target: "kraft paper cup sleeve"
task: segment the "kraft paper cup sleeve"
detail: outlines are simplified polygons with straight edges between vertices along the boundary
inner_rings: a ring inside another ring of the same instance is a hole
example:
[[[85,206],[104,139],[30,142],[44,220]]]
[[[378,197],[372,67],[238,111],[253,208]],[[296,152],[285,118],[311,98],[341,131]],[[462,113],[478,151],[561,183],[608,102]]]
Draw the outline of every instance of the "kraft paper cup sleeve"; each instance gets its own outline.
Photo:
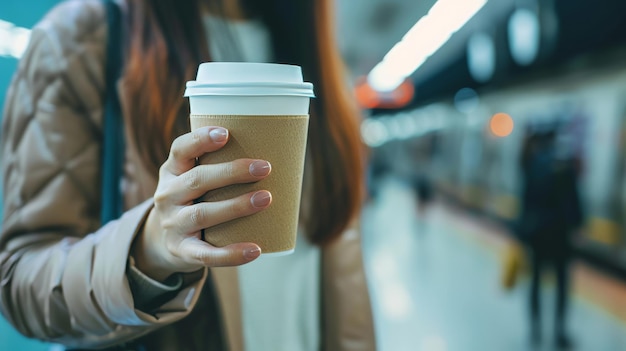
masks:
[[[200,200],[205,201],[220,201],[251,192],[265,189],[272,193],[272,204],[266,209],[258,213],[221,224],[205,230],[205,240],[213,245],[220,247],[239,242],[253,242],[259,245],[264,253],[275,253],[293,250],[296,242],[308,127],[309,115],[285,116],[197,115],[191,115],[192,130],[205,126],[222,126],[230,131],[230,139],[223,149],[208,154],[200,159],[200,164],[213,164],[227,162],[240,158],[263,159],[272,163],[272,172],[268,177],[256,183],[233,185],[209,192]]]

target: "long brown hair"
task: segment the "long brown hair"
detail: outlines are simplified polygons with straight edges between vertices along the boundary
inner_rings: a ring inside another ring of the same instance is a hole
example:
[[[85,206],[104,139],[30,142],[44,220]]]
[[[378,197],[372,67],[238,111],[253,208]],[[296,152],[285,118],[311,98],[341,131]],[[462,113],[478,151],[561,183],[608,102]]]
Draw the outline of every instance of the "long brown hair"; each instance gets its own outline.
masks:
[[[307,182],[311,182],[310,215],[303,218],[306,232],[313,243],[323,245],[336,238],[356,215],[361,205],[364,185],[362,148],[358,126],[358,112],[347,88],[342,63],[335,43],[331,0],[247,0],[242,2],[243,9],[248,15],[255,16],[263,21],[271,34],[275,62],[300,65],[303,69],[304,78],[314,84],[317,98],[312,101],[308,141],[308,158],[313,170]],[[208,43],[200,14],[201,0],[129,0],[127,30],[129,31],[126,64],[123,80],[126,92],[132,134],[146,167],[155,173],[166,158],[173,139],[189,130],[188,117],[188,104],[182,96],[185,82],[192,79],[199,63],[209,61]]]

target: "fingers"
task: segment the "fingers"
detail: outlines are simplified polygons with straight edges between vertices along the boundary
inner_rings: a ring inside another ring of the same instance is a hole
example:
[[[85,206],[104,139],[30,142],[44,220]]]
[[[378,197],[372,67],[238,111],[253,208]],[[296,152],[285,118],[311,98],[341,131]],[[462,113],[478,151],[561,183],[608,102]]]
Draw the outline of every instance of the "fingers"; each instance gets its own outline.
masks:
[[[257,258],[261,253],[261,249],[256,244],[250,243],[239,243],[219,248],[212,246],[206,242],[195,236],[183,239],[180,244],[178,250],[178,254],[191,264],[209,267],[238,266],[249,262]]]
[[[170,154],[167,161],[163,165],[164,169],[175,175],[179,175],[189,170],[195,166],[195,159],[206,153],[215,151],[223,147],[227,142],[229,135],[226,129],[219,127],[204,127],[183,135],[174,140],[170,150]]]
[[[179,212],[175,221],[171,225],[176,227],[183,233],[192,233],[238,218],[254,214],[266,208],[271,204],[272,198],[271,193],[265,190],[261,190],[253,193],[248,193],[232,199],[215,202],[203,202],[189,206],[183,207]]]
[[[165,192],[167,194],[159,194],[175,204],[184,204],[200,197],[209,191],[234,184],[249,183],[258,181],[268,176],[271,171],[271,165],[268,161],[248,159],[240,159],[235,161],[220,164],[196,166],[175,179]]]

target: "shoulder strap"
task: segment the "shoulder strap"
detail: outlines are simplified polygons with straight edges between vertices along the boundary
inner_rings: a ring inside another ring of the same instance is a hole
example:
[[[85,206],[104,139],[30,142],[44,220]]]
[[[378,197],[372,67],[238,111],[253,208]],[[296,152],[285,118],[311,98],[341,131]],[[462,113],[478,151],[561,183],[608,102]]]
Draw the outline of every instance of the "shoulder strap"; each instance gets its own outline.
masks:
[[[124,128],[117,86],[117,82],[120,76],[123,63],[122,56],[122,24],[120,7],[112,0],[104,0],[106,10],[108,31],[106,51],[106,87],[103,118],[103,137],[101,161],[101,222],[104,226],[110,220],[119,218],[123,211],[123,199],[121,191],[121,182],[125,157],[124,136]]]

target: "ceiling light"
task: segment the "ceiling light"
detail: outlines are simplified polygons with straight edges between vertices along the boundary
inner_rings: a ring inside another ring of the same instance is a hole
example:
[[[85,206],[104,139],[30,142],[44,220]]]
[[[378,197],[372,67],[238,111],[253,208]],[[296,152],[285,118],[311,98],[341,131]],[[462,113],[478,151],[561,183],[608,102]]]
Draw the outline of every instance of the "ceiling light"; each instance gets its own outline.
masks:
[[[496,50],[494,41],[490,35],[486,33],[478,32],[471,36],[467,44],[467,62],[469,71],[472,77],[478,82],[484,83],[490,80],[494,76],[496,65]]]
[[[511,54],[516,63],[522,66],[527,66],[534,62],[539,53],[540,45],[540,24],[539,19],[536,13],[528,9],[517,9],[510,18],[508,24],[508,41]]]
[[[376,90],[382,92],[392,91],[414,72],[433,54],[448,41],[451,36],[461,28],[486,4],[487,0],[438,0],[424,17],[420,19],[388,53],[381,62],[376,65],[368,75],[368,83]]]

